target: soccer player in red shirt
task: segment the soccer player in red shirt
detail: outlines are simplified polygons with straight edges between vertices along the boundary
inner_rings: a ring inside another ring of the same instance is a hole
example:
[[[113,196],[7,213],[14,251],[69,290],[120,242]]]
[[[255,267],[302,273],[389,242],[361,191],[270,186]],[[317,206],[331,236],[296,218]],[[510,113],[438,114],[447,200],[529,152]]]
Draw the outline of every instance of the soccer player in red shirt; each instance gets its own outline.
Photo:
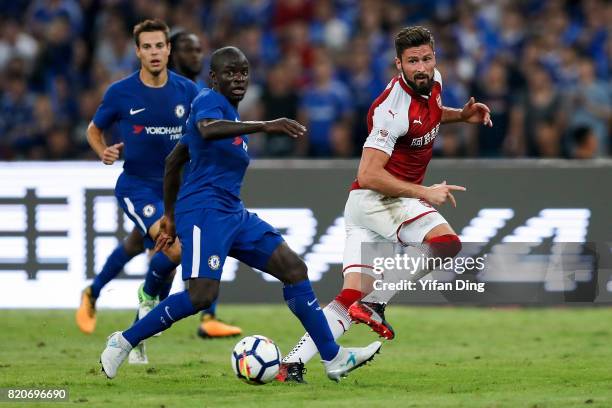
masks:
[[[350,327],[353,321],[366,323],[383,338],[394,338],[393,328],[385,321],[384,306],[394,293],[373,291],[374,280],[378,278],[371,263],[365,262],[362,256],[362,243],[386,243],[410,245],[434,257],[454,257],[461,249],[460,239],[452,228],[433,206],[440,206],[448,200],[456,207],[453,191],[465,191],[464,187],[444,182],[427,187],[422,185],[427,166],[432,156],[433,144],[441,123],[462,122],[492,126],[489,107],[471,98],[461,110],[443,106],[441,100],[442,78],[436,67],[433,34],[423,26],[403,28],[395,38],[397,75],[370,107],[367,119],[369,134],[364,146],[357,176],[351,187],[345,210],[346,237],[343,264],[344,285],[337,297],[323,309],[335,339],[340,336]],[[303,382],[304,364],[317,353],[313,343],[307,333],[285,358],[278,379],[282,381]],[[413,278],[423,277],[427,270],[423,270]]]

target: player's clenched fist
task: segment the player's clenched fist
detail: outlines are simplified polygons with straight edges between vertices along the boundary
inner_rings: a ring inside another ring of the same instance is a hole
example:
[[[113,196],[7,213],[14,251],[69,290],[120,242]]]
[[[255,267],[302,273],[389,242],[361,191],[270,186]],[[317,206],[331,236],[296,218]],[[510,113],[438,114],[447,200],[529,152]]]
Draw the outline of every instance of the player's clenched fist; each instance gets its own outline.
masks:
[[[156,241],[154,251],[162,251],[170,248],[174,242],[176,238],[176,228],[174,220],[164,215],[160,220],[160,231]]]
[[[283,133],[294,138],[302,137],[306,132],[306,128],[298,122],[294,120],[286,118],[282,118],[278,119],[264,122],[264,132],[269,133]]]
[[[125,143],[121,142],[108,147],[103,151],[102,158],[102,162],[107,165],[111,165],[117,160],[118,160],[122,149]]]
[[[456,206],[456,200],[450,191],[466,191],[466,187],[455,185],[447,185],[445,180],[440,184],[435,184],[431,186],[426,188],[425,200],[433,205],[442,205],[448,199],[455,208]]]

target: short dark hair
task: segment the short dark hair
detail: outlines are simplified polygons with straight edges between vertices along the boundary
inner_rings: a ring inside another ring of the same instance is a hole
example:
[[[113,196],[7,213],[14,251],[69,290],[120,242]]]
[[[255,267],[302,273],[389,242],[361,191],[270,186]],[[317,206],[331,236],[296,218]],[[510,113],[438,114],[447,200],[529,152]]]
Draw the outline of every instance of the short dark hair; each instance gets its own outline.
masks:
[[[433,51],[434,47],[434,38],[432,33],[426,28],[422,26],[414,26],[410,27],[406,27],[399,31],[395,38],[395,46],[398,59],[405,49],[416,47],[423,45],[430,45]]]
[[[139,35],[144,32],[154,32],[159,31],[163,32],[167,43],[169,42],[169,35],[170,31],[168,25],[160,19],[147,19],[134,26],[133,32],[133,36],[136,46],[140,47],[139,39]]]
[[[592,133],[592,131],[590,127],[586,126],[580,126],[575,129],[572,133],[572,137],[576,145],[580,146],[584,144]]]
[[[228,56],[237,56],[247,58],[244,54],[239,48],[232,46],[227,46],[218,49],[214,51],[211,55],[210,64],[210,70],[216,72],[217,72],[221,69],[223,64]]]
[[[177,31],[172,34],[169,39],[169,41],[173,49],[180,41],[182,41],[188,37],[191,33],[187,31],[183,30],[182,30],[181,31]]]

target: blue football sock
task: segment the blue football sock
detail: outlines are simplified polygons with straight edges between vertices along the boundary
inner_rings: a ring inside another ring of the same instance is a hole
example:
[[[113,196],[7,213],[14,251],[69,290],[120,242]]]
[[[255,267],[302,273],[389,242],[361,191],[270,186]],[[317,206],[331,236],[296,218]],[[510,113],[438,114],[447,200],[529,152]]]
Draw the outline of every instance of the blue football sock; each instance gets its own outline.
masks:
[[[326,319],[321,309],[313,291],[309,279],[293,285],[286,285],[283,289],[284,298],[291,311],[296,315],[313,340],[323,360],[330,361],[337,355],[339,348],[333,337]]]
[[[192,304],[187,289],[185,291],[171,295],[154,308],[144,317],[136,322],[128,329],[122,333],[126,340],[134,347],[139,343],[159,332],[166,330],[175,322],[196,313],[197,311]]]
[[[134,256],[129,255],[122,244],[118,245],[107,259],[100,273],[95,278],[92,284],[92,294],[95,298],[99,297],[100,292],[105,285],[117,276],[122,269]]]
[[[165,254],[158,252],[151,258],[145,280],[143,290],[146,294],[153,298],[159,296],[161,290],[163,286],[172,272],[178,265],[170,260]]]
[[[216,299],[211,305],[210,307],[202,311],[202,314],[209,314],[214,316],[216,313],[216,309],[217,303]]]
[[[159,293],[159,300],[162,301],[167,298],[171,290],[172,286],[172,281],[168,282],[167,280],[166,282],[164,282]]]

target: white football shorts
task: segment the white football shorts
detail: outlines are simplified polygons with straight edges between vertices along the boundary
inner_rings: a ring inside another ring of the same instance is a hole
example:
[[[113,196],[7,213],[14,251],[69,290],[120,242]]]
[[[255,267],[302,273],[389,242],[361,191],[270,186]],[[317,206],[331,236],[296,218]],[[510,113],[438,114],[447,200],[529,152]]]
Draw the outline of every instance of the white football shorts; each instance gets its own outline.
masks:
[[[372,190],[362,189],[350,191],[344,213],[346,236],[343,260],[343,274],[358,272],[377,277],[373,272],[371,262],[362,258],[362,243],[400,243],[404,244],[421,243],[429,231],[435,227],[448,222],[430,204],[422,200],[413,198],[396,198],[384,196]],[[400,229],[403,239],[399,239]]]

